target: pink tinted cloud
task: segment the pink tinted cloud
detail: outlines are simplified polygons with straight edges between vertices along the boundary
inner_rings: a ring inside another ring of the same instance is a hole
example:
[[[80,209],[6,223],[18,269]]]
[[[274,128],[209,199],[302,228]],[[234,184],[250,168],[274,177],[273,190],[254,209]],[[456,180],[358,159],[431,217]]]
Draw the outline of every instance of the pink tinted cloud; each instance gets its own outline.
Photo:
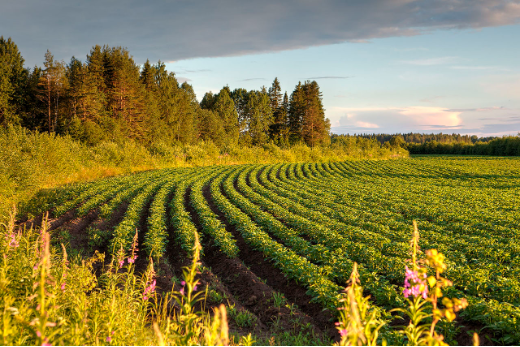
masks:
[[[433,126],[455,127],[460,125],[462,123],[462,119],[458,116],[463,112],[446,109],[447,108],[437,107],[413,106],[400,110],[399,113],[408,117],[412,123],[419,124],[429,128]]]

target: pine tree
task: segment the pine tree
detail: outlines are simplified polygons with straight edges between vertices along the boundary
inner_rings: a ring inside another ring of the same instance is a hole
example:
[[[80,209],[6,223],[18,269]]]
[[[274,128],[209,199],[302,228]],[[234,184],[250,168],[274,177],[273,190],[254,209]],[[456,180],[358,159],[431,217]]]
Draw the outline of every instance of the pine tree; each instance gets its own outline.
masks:
[[[311,146],[329,142],[330,121],[325,118],[324,109],[322,103],[322,95],[319,89],[317,82],[306,81],[302,86],[301,81],[292,93],[289,105],[289,124],[290,138],[292,143],[302,141]]]
[[[123,136],[127,136],[134,139],[145,141],[148,135],[148,130],[145,125],[146,107],[143,99],[144,90],[143,86],[139,81],[139,67],[137,66],[127,50],[120,47],[107,48],[107,46],[104,50],[104,68],[105,82],[107,89],[106,95],[108,108],[112,118],[120,125],[123,131]]]
[[[312,147],[317,145],[326,143],[328,140],[330,125],[329,121],[325,118],[324,109],[322,103],[322,95],[319,89],[319,87],[316,81],[311,82],[307,81],[303,86],[303,92],[304,90],[306,104],[301,121],[302,140],[306,141],[304,142]]]
[[[24,68],[24,60],[18,49],[17,45],[9,38],[6,40],[0,35],[0,125],[6,125],[9,123],[15,123],[19,124],[22,120],[22,113],[26,104],[26,97],[25,93],[29,75],[29,71]]]

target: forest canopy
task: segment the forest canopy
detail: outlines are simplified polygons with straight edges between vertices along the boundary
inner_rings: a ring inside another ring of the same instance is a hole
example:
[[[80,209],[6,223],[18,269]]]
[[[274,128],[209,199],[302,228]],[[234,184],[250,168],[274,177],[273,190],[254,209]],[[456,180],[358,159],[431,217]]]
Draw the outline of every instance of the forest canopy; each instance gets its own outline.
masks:
[[[147,61],[141,66],[135,62],[126,48],[94,45],[83,62],[73,56],[68,63],[55,60],[50,50],[45,53],[42,67],[26,68],[21,54],[13,40],[0,37],[0,125],[19,125],[30,130],[66,135],[91,145],[107,141],[121,142],[131,139],[147,145],[158,138],[167,143],[191,144],[199,140],[212,141],[218,146],[239,144],[258,146],[269,142],[284,146],[302,142],[310,146],[329,144],[330,123],[325,117],[321,92],[316,81],[307,81],[298,84],[290,96],[282,92],[277,77],[269,89],[253,90],[222,88],[218,94],[206,93],[199,104],[191,84],[178,82],[173,72],[167,72],[164,62],[151,63]]]

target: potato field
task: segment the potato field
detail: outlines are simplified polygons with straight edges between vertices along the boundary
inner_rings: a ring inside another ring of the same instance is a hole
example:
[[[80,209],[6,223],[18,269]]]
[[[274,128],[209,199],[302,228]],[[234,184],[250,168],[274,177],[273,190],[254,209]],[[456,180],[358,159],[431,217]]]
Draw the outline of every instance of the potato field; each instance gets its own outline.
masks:
[[[360,283],[373,304],[385,311],[404,306],[403,288],[414,219],[418,224],[421,250],[436,249],[445,255],[448,268],[444,276],[455,284],[446,290],[445,296],[467,298],[469,306],[461,312],[456,324],[474,326],[506,344],[520,344],[520,159],[485,157],[439,157],[425,156],[399,160],[255,165],[235,165],[155,170],[62,188],[48,195],[40,210],[50,210],[50,229],[68,232],[71,246],[88,247],[115,255],[121,250],[130,250],[137,229],[140,257],[173,263],[190,259],[196,233],[201,240],[204,265],[218,275],[226,291],[267,325],[273,319],[268,303],[260,296],[281,294],[288,304],[293,304],[317,326],[334,331],[338,294],[345,288],[355,262],[359,264]]]

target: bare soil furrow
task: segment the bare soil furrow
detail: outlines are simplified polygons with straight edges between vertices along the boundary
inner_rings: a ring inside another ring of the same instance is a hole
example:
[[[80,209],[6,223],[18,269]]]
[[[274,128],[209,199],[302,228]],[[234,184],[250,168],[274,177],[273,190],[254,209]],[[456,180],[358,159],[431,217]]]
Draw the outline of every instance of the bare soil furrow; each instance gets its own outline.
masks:
[[[241,279],[232,284],[240,287],[242,292],[246,293],[245,298],[251,302],[251,309],[259,311],[267,310],[263,313],[272,319],[278,319],[272,310],[273,303],[278,292],[283,294],[288,302],[288,306],[281,309],[277,316],[289,326],[296,315],[302,321],[311,323],[317,333],[324,333],[331,338],[337,334],[334,326],[332,314],[323,311],[320,305],[310,302],[311,297],[306,294],[306,290],[293,281],[286,278],[269,260],[265,258],[262,252],[251,249],[241,235],[233,226],[229,224],[212,200],[209,185],[204,187],[203,193],[211,209],[220,218],[227,230],[233,234],[240,250],[239,256],[242,261],[234,264],[227,264],[217,263],[219,270]],[[232,278],[228,274],[225,278]],[[266,300],[260,299],[265,296]]]

